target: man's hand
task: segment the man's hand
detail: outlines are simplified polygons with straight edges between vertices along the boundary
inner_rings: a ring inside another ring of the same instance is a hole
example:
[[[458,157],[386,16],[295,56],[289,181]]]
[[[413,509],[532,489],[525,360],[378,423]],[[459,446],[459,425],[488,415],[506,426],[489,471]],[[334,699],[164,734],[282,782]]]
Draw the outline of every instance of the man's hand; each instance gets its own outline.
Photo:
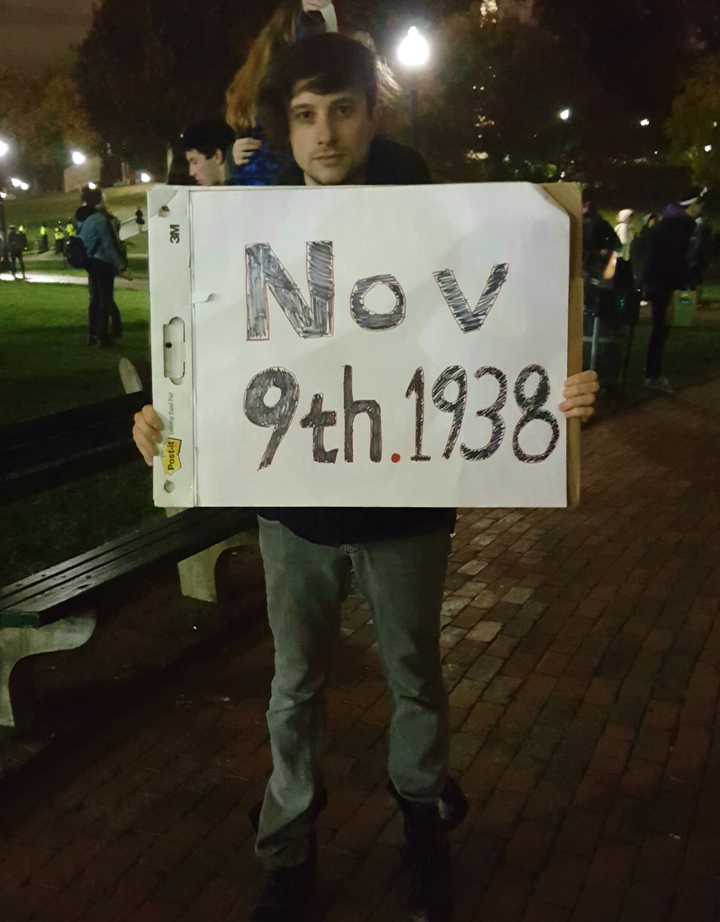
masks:
[[[333,1],[331,0],[303,0],[302,4],[302,8],[305,13],[314,12],[320,12]]]
[[[598,378],[596,371],[585,371],[568,378],[564,383],[563,393],[564,401],[558,405],[558,409],[563,412],[566,418],[580,418],[581,422],[586,422],[594,412],[595,395],[599,389]]]
[[[146,405],[134,416],[133,439],[148,466],[152,466],[153,459],[159,452],[157,444],[162,438],[161,434],[163,426],[162,422],[151,405]]]
[[[233,145],[232,152],[234,161],[237,166],[241,166],[247,163],[257,149],[261,147],[261,141],[250,137],[246,137],[235,141]]]

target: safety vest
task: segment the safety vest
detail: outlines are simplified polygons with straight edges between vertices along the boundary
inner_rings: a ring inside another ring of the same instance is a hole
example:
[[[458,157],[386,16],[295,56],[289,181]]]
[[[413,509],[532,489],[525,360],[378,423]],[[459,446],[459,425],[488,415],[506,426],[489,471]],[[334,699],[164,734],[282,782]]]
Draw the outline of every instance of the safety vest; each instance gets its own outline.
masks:
[[[64,239],[64,233],[62,229],[63,228],[57,227],[54,232],[54,239],[56,240],[60,240]]]
[[[43,223],[40,228],[40,236],[47,236],[47,229],[45,225]]]
[[[68,223],[65,228],[65,232],[67,236],[74,236],[75,231],[75,227],[72,223]]]
[[[18,228],[18,233],[24,234],[26,232],[23,224],[20,224]]]

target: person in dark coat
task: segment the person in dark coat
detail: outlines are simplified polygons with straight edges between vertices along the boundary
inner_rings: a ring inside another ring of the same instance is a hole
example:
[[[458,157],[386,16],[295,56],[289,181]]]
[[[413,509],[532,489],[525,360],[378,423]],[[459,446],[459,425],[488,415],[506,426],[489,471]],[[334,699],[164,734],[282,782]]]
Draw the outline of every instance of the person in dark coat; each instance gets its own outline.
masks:
[[[644,279],[644,290],[650,302],[652,317],[652,326],[647,353],[644,386],[650,389],[671,393],[672,389],[666,377],[662,376],[662,356],[668,333],[666,322],[668,309],[674,291],[685,289],[688,283],[688,248],[696,224],[680,205],[672,203],[668,205],[663,212],[662,219],[652,230],[649,242]]]
[[[402,809],[407,846],[402,856],[411,873],[408,907],[414,921],[448,922],[452,899],[448,831],[464,820],[469,803],[449,774],[448,702],[443,682],[439,641],[444,579],[455,510],[439,508],[302,508],[259,509],[260,540],[266,575],[269,619],[274,636],[276,669],[268,715],[274,769],[261,804],[250,815],[257,832],[256,853],[268,865],[268,879],[250,914],[251,922],[296,922],[305,916],[313,886],[317,856],[315,823],[328,798],[321,775],[323,702],[330,653],[339,629],[343,587],[352,565],[372,608],[379,649],[392,695],[388,789]],[[279,174],[276,184],[316,186],[351,184],[389,185],[427,182],[430,177],[422,157],[415,150],[391,141],[376,141],[377,59],[367,47],[338,33],[310,37],[289,47],[274,61],[260,92],[258,110],[270,136],[291,142],[294,161]],[[597,386],[595,372],[584,372],[566,381],[568,398],[558,410],[587,419]],[[149,405],[136,415],[133,438],[149,464],[156,453],[162,422]]]
[[[8,229],[7,248],[11,266],[11,272],[14,279],[16,279],[16,264],[19,263],[20,270],[22,274],[22,281],[26,278],[23,254],[26,247],[27,241],[25,234],[17,230],[14,225],[10,225]]]

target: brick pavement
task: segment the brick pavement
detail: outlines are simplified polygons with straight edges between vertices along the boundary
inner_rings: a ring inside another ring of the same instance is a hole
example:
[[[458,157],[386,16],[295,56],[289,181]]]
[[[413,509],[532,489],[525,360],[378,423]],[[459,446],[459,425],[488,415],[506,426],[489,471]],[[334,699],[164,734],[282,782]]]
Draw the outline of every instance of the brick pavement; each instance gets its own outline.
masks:
[[[443,648],[452,719],[452,766],[471,799],[471,813],[455,836],[458,922],[712,922],[720,912],[720,649],[719,424],[720,380],[645,404],[592,427],[584,436],[583,503],[577,510],[467,510],[458,520],[443,612]],[[271,667],[271,641],[266,634],[250,647],[228,644],[105,727],[89,745],[58,766],[55,791],[0,810],[0,912],[3,922],[209,922],[244,919],[259,882],[245,811],[261,794],[270,763],[264,717]],[[393,922],[403,919],[399,816],[384,789],[388,701],[372,648],[372,636],[363,599],[353,594],[344,609],[343,636],[328,697],[328,808],[320,820],[321,855],[317,918],[330,922]]]

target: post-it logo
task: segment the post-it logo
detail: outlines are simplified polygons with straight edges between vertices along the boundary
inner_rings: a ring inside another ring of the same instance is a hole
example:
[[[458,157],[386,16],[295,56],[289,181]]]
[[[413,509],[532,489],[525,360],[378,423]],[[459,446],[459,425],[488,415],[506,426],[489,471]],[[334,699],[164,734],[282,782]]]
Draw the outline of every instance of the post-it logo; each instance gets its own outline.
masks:
[[[181,443],[181,439],[168,438],[162,451],[162,461],[164,470],[166,474],[171,474],[180,469],[181,465],[180,459]]]

